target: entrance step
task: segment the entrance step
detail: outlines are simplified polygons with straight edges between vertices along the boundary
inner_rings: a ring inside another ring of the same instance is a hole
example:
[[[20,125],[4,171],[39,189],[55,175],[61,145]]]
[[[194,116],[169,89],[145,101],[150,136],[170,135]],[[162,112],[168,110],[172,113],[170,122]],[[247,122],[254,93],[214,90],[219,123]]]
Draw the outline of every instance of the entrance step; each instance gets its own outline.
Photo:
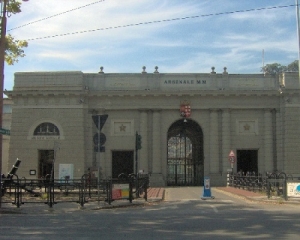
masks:
[[[150,201],[151,199],[153,200],[158,199],[162,200],[164,197],[164,193],[165,189],[163,188],[149,188],[147,192],[147,197]]]
[[[165,186],[165,182],[161,173],[152,173],[150,176],[149,180],[150,182],[150,187],[158,187]]]

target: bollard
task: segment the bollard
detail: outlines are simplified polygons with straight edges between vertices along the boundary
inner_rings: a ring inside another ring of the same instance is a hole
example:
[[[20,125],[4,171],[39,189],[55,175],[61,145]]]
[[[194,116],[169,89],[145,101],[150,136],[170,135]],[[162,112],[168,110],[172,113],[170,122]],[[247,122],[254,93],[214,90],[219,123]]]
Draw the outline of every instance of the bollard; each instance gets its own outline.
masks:
[[[203,200],[210,199],[214,199],[214,198],[211,194],[210,179],[209,177],[204,177],[203,195],[202,195],[201,199]]]

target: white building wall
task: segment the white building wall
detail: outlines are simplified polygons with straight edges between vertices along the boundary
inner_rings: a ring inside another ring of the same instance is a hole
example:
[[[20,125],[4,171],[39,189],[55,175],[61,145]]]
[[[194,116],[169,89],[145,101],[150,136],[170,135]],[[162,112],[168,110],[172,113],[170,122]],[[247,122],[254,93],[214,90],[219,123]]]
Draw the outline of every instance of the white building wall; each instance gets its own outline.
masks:
[[[38,161],[37,157],[39,149],[54,149],[54,144],[58,143],[60,147],[57,153],[55,168],[56,173],[60,163],[74,163],[74,177],[80,177],[91,167],[101,167],[104,178],[112,175],[112,151],[117,150],[135,151],[135,132],[142,134],[142,148],[138,154],[140,160],[138,167],[152,173],[152,181],[162,185],[166,184],[167,164],[167,132],[172,123],[180,119],[179,106],[182,101],[188,101],[192,109],[191,119],[199,124],[203,132],[204,162],[204,175],[212,177],[212,184],[219,185],[226,181],[226,173],[231,164],[227,161],[229,150],[258,150],[258,172],[273,171],[275,167],[286,172],[300,172],[299,155],[299,122],[300,116],[299,87],[296,83],[298,76],[291,74],[279,81],[286,86],[282,93],[278,92],[279,80],[275,77],[256,74],[140,74],[84,74],[80,72],[54,72],[50,73],[17,73],[14,90],[9,94],[15,102],[12,117],[9,165],[12,165],[17,157],[23,160],[18,173],[22,176],[28,177],[29,170],[38,168]],[[93,136],[97,132],[92,119],[93,109],[99,114],[109,114],[102,131],[106,135],[105,152],[100,154],[94,152]],[[60,126],[62,134],[60,139],[45,138],[41,139],[32,138],[33,129],[43,121],[49,121]],[[121,125],[126,126],[126,130],[120,130]],[[274,134],[274,118],[276,125]],[[234,165],[234,171],[238,170]]]

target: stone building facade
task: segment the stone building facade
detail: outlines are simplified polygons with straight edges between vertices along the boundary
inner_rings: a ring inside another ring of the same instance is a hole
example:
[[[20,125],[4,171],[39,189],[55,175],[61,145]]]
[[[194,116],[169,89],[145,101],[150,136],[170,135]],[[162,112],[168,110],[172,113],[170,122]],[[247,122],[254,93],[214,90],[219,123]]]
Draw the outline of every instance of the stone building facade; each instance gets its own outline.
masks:
[[[99,174],[102,178],[116,177],[121,173],[133,173],[137,172],[150,173],[150,186],[183,185],[202,185],[204,176],[209,176],[213,187],[225,185],[227,172],[231,170],[236,171],[265,173],[277,170],[289,173],[300,173],[299,157],[300,153],[300,130],[299,125],[300,115],[299,82],[298,73],[285,73],[279,76],[256,74],[228,74],[225,67],[223,73],[216,73],[212,67],[212,73],[159,73],[157,67],[153,73],[147,73],[145,67],[141,73],[104,73],[102,67],[100,73],[66,72],[30,72],[16,73],[14,89],[5,93],[13,100],[9,160],[9,167],[18,158],[22,160],[18,173],[18,177],[35,178],[43,177],[54,169],[54,178],[70,177],[79,178],[88,171]],[[136,136],[141,136],[141,149],[136,150]],[[229,151],[233,151],[235,158],[232,164],[228,159]]]
[[[10,130],[11,126],[12,105],[12,100],[7,98],[4,98],[3,101],[3,111],[2,128],[6,130]],[[5,175],[10,169],[8,171],[9,166],[8,165],[9,145],[10,139],[10,135],[8,134],[3,134],[1,135],[2,139],[2,170]]]

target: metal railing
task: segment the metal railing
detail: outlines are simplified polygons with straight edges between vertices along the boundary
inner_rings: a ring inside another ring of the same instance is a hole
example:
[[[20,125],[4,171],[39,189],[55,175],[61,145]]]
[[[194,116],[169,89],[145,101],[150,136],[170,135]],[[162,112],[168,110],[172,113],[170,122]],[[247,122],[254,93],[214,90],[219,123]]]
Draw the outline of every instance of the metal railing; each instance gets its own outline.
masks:
[[[300,176],[294,176],[291,174],[287,174],[283,172],[278,172],[266,173],[265,175],[261,174],[257,174],[254,172],[248,172],[246,173],[228,173],[227,180],[227,185],[232,187],[244,189],[249,191],[260,192],[264,193],[270,198],[273,196],[278,196],[284,198],[286,201],[288,197],[287,190],[287,185],[288,181],[296,179],[300,181]]]
[[[240,188],[251,191],[258,191],[260,192],[265,191],[267,185],[266,184],[266,177],[262,176],[264,175],[258,174],[257,175],[253,172],[249,172],[247,173],[234,173],[236,174],[229,173],[228,185],[236,188]]]
[[[60,202],[77,202],[83,207],[85,203],[96,201],[106,201],[109,205],[113,201],[121,199],[128,199],[131,203],[135,192],[136,194],[135,198],[139,198],[143,197],[147,202],[147,190],[149,186],[149,175],[137,175],[131,174],[127,176],[123,174],[116,179],[110,179],[112,178],[97,180],[99,179],[91,179],[89,175],[85,174],[79,179],[71,179],[67,178],[63,179],[51,179],[49,175],[41,179],[33,179],[19,178],[16,174],[12,174],[9,178],[4,178],[2,179],[5,183],[2,194],[3,194],[3,203],[11,203],[15,205],[19,208],[22,204],[29,203],[46,203],[51,209],[56,204]],[[120,193],[121,193],[121,198],[118,194]]]

